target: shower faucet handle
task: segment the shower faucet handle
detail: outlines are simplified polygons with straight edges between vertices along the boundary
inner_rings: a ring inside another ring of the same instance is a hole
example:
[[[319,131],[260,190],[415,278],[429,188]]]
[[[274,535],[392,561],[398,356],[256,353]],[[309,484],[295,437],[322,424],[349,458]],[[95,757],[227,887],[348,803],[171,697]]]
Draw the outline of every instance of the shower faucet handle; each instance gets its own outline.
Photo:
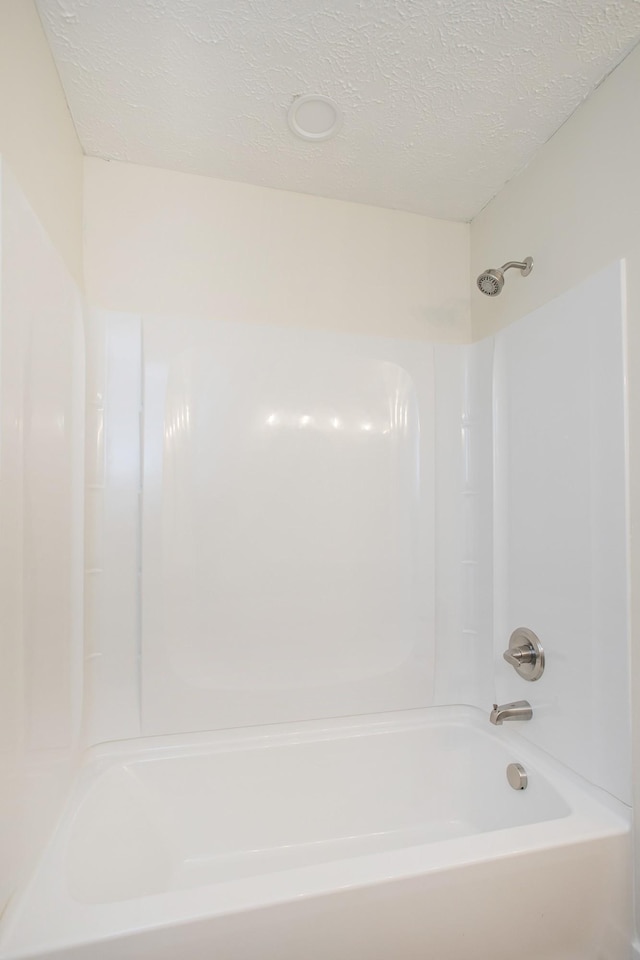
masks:
[[[543,674],[545,666],[545,657],[543,648],[538,638],[530,629],[520,627],[516,629],[511,635],[508,648],[503,654],[503,659],[512,666],[521,677],[528,681],[538,680]]]
[[[535,659],[535,651],[529,645],[511,648],[504,652],[503,659],[508,663],[516,668],[517,668],[524,663],[532,663]]]

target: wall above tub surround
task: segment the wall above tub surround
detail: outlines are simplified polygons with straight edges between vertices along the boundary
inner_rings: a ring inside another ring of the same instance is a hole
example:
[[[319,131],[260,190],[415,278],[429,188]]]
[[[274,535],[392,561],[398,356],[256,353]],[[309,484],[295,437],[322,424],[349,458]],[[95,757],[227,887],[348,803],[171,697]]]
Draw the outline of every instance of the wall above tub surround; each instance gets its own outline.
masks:
[[[471,303],[474,340],[485,337],[576,286],[617,259],[625,256],[638,247],[638,213],[640,209],[640,180],[637,174],[637,159],[640,152],[640,124],[634,121],[637,115],[637,93],[640,86],[640,48],[639,44],[577,110],[517,176],[513,177],[471,222],[472,266],[470,281],[473,289],[479,271],[531,252],[535,262],[533,273],[525,281],[511,274],[502,296],[491,299],[472,289]],[[640,286],[640,277],[634,273],[633,284]]]
[[[0,152],[9,164],[32,208],[77,284],[82,284],[82,224],[83,154],[54,62],[33,0],[3,0],[0,4]]]
[[[0,401],[0,708],[0,912],[16,886],[22,882],[59,814],[73,772],[79,739],[82,690],[82,568],[84,347],[80,293],[5,162],[0,167],[0,334],[1,338]]]
[[[89,302],[96,307],[145,314],[197,315],[225,321],[244,321],[381,336],[460,343],[470,340],[469,299],[469,226],[386,209],[117,162],[85,158],[85,279]]]

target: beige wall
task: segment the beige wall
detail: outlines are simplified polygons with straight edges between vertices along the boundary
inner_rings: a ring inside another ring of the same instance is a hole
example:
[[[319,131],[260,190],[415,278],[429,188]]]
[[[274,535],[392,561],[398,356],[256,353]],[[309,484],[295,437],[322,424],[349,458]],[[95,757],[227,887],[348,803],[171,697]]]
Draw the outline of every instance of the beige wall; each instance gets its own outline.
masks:
[[[472,329],[475,340],[481,338],[577,284],[581,280],[640,245],[640,47],[636,48],[539,152],[526,169],[506,185],[471,224],[472,266]],[[476,275],[485,268],[530,255],[535,259],[534,272],[524,280],[515,271],[509,272],[504,291],[498,299],[487,298],[474,289]]]
[[[640,244],[634,251],[630,251],[626,257],[627,299],[627,391],[628,413],[628,498],[630,525],[629,534],[631,641],[631,674],[630,678],[632,714],[632,759],[634,835],[635,850],[634,859],[636,934],[640,934],[640,810]],[[640,959],[640,942],[636,942],[634,957]]]
[[[191,313],[229,320],[264,322],[429,340],[467,342],[470,335],[468,292],[469,226],[402,212],[157,169],[89,158],[85,159],[85,275],[88,299],[95,306],[125,311],[171,314]]]
[[[0,152],[14,173],[31,205],[77,282],[82,282],[82,153],[55,67],[33,0],[0,0]]]
[[[529,167],[507,185],[471,224],[472,260],[471,282],[472,332],[477,340],[536,308],[614,260],[622,258],[626,261],[628,435],[629,439],[629,492],[631,595],[631,627],[634,799],[635,817],[640,816],[640,107],[640,46],[608,78],[533,159]],[[535,261],[534,272],[525,280],[512,271],[501,297],[491,300],[473,289],[476,275],[484,268],[531,254]],[[640,831],[636,831],[636,877],[640,876]],[[636,916],[640,919],[640,884],[636,881],[637,897]]]

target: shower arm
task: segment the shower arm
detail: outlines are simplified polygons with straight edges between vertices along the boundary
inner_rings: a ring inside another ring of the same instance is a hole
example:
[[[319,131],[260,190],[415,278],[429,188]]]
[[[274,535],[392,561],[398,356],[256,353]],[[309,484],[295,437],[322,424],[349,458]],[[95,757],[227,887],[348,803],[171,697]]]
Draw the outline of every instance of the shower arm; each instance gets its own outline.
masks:
[[[521,270],[523,276],[527,276],[531,272],[532,266],[532,259],[528,257],[523,261],[510,261],[502,265],[500,269],[503,274],[507,269],[515,268]]]

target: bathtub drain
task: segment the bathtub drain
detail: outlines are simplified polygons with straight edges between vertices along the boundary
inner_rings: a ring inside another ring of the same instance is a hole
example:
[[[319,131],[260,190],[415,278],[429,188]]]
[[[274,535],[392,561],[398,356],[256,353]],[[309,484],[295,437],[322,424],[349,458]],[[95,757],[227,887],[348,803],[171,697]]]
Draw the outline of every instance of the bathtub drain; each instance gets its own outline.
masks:
[[[523,790],[527,788],[528,782],[528,777],[525,769],[520,763],[511,763],[507,766],[506,773],[507,779],[511,787],[516,790]]]

